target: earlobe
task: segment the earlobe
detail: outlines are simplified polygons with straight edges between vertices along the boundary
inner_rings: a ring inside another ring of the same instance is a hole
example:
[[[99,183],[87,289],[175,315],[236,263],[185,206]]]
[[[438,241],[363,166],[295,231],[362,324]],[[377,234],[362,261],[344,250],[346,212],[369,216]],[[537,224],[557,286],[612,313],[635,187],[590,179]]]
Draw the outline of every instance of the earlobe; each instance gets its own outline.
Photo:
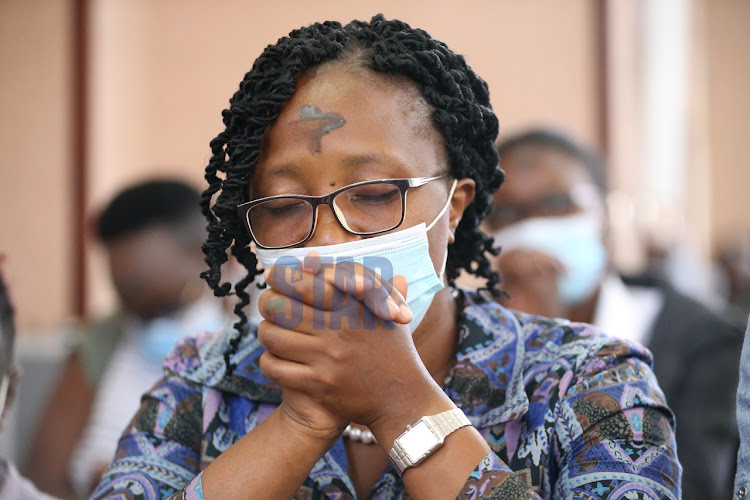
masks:
[[[468,206],[473,201],[475,194],[475,181],[470,178],[457,179],[457,184],[450,203],[449,220],[449,229],[450,233],[449,240],[449,245],[455,241],[455,231],[462,218],[464,212]]]

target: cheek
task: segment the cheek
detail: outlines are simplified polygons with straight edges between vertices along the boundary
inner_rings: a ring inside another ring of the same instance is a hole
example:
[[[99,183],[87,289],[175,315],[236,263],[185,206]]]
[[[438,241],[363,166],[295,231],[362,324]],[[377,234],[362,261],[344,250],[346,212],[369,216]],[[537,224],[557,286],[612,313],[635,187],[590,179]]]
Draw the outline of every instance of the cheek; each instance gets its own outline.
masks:
[[[444,216],[443,218],[434,225],[428,233],[430,256],[434,266],[436,273],[440,273],[444,261],[447,257],[447,248],[450,242],[449,235],[448,218]]]

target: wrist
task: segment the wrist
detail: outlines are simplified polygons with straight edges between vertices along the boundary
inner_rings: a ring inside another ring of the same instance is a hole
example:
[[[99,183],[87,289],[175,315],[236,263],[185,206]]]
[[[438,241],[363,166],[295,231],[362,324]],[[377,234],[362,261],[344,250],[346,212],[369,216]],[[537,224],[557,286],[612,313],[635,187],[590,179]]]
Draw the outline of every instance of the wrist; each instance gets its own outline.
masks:
[[[447,437],[465,427],[470,427],[471,423],[462,411],[458,408],[454,408],[434,415],[425,416],[418,420],[415,424],[408,426],[406,431],[396,439],[389,453],[389,457],[395,469],[401,474],[407,469],[418,465],[442,447]]]
[[[314,443],[326,449],[330,448],[342,433],[346,426],[346,422],[339,426],[329,427],[318,427],[295,416],[283,402],[274,412],[278,417],[281,423],[289,434],[287,438],[292,440],[297,439],[303,442]]]
[[[405,397],[397,398],[393,402],[388,404],[388,411],[368,425],[382,447],[387,451],[391,449],[396,438],[404,432],[408,426],[413,424],[423,417],[438,414],[457,407],[431,378],[426,387]]]

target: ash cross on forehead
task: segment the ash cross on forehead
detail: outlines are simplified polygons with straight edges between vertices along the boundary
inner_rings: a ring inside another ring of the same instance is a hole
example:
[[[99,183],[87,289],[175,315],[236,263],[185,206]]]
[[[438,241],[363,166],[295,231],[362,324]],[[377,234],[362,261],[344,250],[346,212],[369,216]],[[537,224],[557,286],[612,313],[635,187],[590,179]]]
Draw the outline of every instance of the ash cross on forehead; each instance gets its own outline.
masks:
[[[323,135],[344,125],[346,121],[340,114],[333,112],[323,113],[317,106],[308,104],[300,107],[298,112],[300,119],[294,122],[301,122],[320,121],[320,126],[317,130],[313,130],[310,138],[311,144],[311,148],[314,153],[321,153],[321,142]]]

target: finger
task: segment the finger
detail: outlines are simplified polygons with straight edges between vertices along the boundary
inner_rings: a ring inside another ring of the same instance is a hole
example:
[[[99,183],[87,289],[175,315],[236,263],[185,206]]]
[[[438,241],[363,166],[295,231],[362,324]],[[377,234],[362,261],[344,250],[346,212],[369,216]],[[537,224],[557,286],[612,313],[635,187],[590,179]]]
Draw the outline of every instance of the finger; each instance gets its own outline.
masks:
[[[413,317],[413,313],[409,307],[406,299],[408,291],[408,283],[405,277],[401,275],[394,276],[392,281],[394,292],[398,294],[399,297],[395,299],[399,305],[402,319],[407,323],[412,321]]]
[[[318,353],[321,345],[315,338],[305,333],[283,328],[269,321],[262,321],[258,327],[257,336],[259,342],[263,348],[280,358],[302,364],[308,365],[318,357]]]
[[[301,332],[312,333],[315,329],[319,330],[323,327],[325,318],[325,310],[320,309],[316,309],[302,302],[280,293],[272,289],[267,289],[260,295],[258,303],[258,311],[265,320],[287,330],[293,330]]]
[[[388,275],[385,279],[381,272],[390,274],[392,268],[385,258],[380,264],[380,272],[362,264],[349,261],[339,262],[335,265],[334,272],[325,274],[326,281],[337,289],[350,295],[354,296],[366,306],[368,310],[383,320],[407,323],[412,319],[411,314],[403,294],[400,290],[394,287]],[[401,290],[406,290],[406,280],[399,276]]]
[[[413,318],[412,313],[403,295],[399,289],[393,285],[393,279],[391,282],[381,281],[378,287],[365,291],[363,295],[363,302],[370,313],[372,313],[382,320],[389,321],[393,321],[402,324],[408,324]],[[406,281],[401,275],[394,278],[403,291],[406,289]]]
[[[281,358],[266,350],[259,359],[259,365],[264,375],[270,380],[283,388],[288,388],[302,392],[307,392],[311,389],[313,380],[317,380],[315,376],[315,372],[307,365],[301,364]]]
[[[312,252],[301,262],[297,259],[288,259],[283,263],[272,266],[265,273],[267,283],[270,291],[275,291],[287,297],[320,310],[335,311],[350,306],[350,301],[343,294],[350,296],[362,303],[373,313],[383,320],[407,323],[413,318],[404,297],[407,286],[406,281],[402,276],[398,278],[399,288],[394,287],[389,280],[384,280],[380,273],[361,264],[348,261],[341,261],[334,264],[332,258],[320,257],[316,252]],[[280,297],[266,295],[259,304],[262,316],[271,321],[271,316],[277,314],[285,303]],[[391,268],[386,259],[380,263],[388,273]]]

